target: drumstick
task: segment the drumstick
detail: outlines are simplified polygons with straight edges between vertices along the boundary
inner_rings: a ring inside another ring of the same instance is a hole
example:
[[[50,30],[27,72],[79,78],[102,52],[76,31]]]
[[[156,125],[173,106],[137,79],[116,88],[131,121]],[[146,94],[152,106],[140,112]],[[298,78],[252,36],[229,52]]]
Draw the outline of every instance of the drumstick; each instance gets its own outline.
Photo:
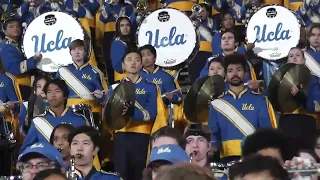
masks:
[[[181,90],[181,88],[177,89],[176,89],[168,93],[173,93]],[[161,95],[162,98],[166,96],[164,93],[163,95]]]
[[[91,92],[87,94],[75,95],[68,98],[73,98],[86,95],[92,95],[96,92]],[[102,92],[106,92],[106,90],[102,90]]]
[[[257,80],[257,81],[259,84],[265,81],[263,80]],[[245,85],[243,86],[247,86],[249,83],[247,82],[243,84]]]
[[[15,101],[11,103],[17,104],[15,103],[25,102],[27,101]],[[0,105],[4,106],[7,105],[8,102],[4,103],[2,103],[4,102],[0,103]]]

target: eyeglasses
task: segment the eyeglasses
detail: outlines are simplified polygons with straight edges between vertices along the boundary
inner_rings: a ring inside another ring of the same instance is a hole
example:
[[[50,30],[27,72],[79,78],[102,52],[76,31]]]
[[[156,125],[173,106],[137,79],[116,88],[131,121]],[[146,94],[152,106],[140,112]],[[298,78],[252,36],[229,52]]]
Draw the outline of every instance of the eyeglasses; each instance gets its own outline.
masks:
[[[33,168],[34,167],[35,167],[40,171],[50,168],[55,166],[55,163],[53,162],[40,162],[36,164],[35,165],[31,163],[23,163],[21,167],[22,171],[25,172],[30,172]]]

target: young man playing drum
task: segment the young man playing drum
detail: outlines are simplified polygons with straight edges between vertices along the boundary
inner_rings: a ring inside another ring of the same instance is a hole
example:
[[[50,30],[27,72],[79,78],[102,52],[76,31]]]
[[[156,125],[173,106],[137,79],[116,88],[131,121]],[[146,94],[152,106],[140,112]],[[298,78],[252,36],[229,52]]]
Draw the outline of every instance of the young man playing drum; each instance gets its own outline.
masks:
[[[26,148],[26,147],[33,144],[37,142],[49,142],[51,134],[54,128],[58,125],[62,123],[67,123],[71,124],[75,127],[88,124],[86,120],[83,116],[77,115],[70,111],[66,106],[69,93],[68,87],[64,81],[58,79],[54,79],[46,84],[44,88],[49,105],[49,106],[43,115],[37,117],[32,120],[31,126],[26,137],[24,142],[20,150],[22,153]]]
[[[20,40],[22,31],[20,22],[15,19],[7,19],[3,25],[3,29],[6,35],[5,42],[2,42],[0,46],[1,46],[0,56],[4,65],[6,72],[10,73],[19,86],[17,91],[19,100],[27,100],[30,94],[31,87],[31,80],[28,74],[32,69],[36,69],[36,63],[42,59],[42,55],[37,53],[32,57],[26,60],[22,51],[21,52],[21,47]]]

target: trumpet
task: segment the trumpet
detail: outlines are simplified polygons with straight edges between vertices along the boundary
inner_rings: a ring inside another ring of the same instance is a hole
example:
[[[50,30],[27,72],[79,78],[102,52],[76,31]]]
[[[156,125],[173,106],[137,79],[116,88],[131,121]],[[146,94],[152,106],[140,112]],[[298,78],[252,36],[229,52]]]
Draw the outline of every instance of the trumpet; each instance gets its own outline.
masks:
[[[202,7],[198,4],[194,4],[196,5],[193,5],[191,11],[193,12],[191,13],[200,14],[202,10]]]
[[[147,9],[147,1],[145,0],[139,0],[137,3],[137,10],[139,11],[143,11]]]

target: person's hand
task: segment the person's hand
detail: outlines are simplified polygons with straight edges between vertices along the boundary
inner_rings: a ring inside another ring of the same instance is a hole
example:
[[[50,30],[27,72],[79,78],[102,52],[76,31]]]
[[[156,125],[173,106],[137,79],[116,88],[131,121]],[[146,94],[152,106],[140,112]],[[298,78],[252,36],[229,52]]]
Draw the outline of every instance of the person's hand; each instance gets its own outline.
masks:
[[[168,92],[166,93],[165,94],[166,98],[169,100],[171,100],[173,97],[173,93]]]
[[[248,87],[251,89],[255,90],[259,89],[259,82],[255,80],[251,80],[246,83],[248,83]]]
[[[36,62],[40,61],[42,58],[42,54],[39,52],[38,52],[32,57],[36,60],[34,61],[38,61]]]
[[[247,49],[248,50],[252,50],[255,46],[255,44],[253,43],[249,43],[246,45]]]
[[[101,99],[102,98],[104,93],[102,92],[104,91],[99,90],[95,90],[93,93],[93,94],[96,98]]]
[[[294,157],[291,161],[287,160],[286,162],[285,160],[284,166],[287,170],[294,169],[294,170],[297,169],[297,170],[302,169],[310,169],[311,167],[318,166],[318,165],[313,162],[309,159],[305,159],[300,157]],[[304,179],[301,174],[300,174],[297,172],[293,173],[290,173],[291,176],[293,180],[302,180]],[[320,174],[315,174],[311,176],[313,177],[317,177]],[[316,179],[318,178],[314,178]]]
[[[124,104],[124,108],[122,112],[122,115],[124,115],[128,112],[129,108],[132,104],[132,102],[129,102]]]
[[[5,106],[6,108],[11,110],[14,109],[14,102],[10,101],[8,101]]]
[[[298,87],[294,85],[294,86],[291,87],[291,93],[294,97],[299,91]],[[300,88],[303,88],[302,84],[301,86],[300,84]]]

